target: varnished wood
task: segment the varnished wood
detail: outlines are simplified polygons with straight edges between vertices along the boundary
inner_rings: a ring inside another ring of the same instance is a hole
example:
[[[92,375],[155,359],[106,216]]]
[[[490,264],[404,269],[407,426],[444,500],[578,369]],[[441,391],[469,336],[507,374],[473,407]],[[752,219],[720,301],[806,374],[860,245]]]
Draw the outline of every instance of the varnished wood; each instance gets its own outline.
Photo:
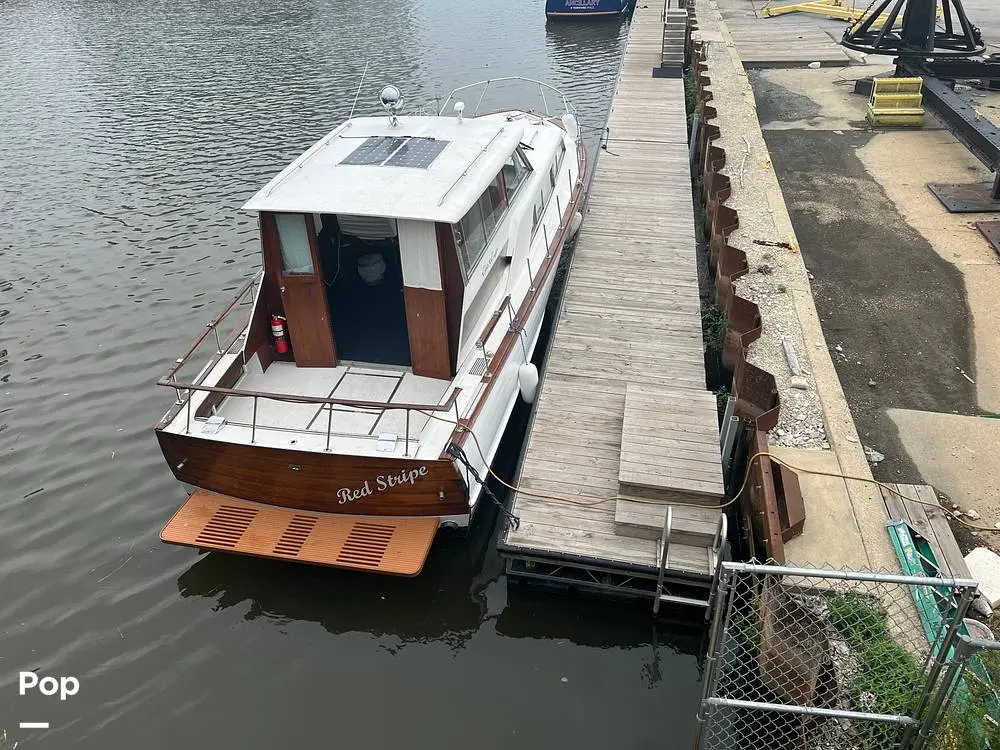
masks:
[[[250,502],[197,489],[161,531],[160,540],[169,543],[275,559],[406,576],[416,576],[422,569],[439,524],[439,518],[373,518],[360,516],[307,513]]]
[[[158,430],[156,434],[167,463],[178,480],[202,488],[241,499],[279,506],[319,512],[371,515],[410,516],[464,515],[469,512],[466,488],[451,461],[364,457],[229,443],[191,435],[179,435]],[[425,467],[425,474],[414,481],[379,491],[377,478],[418,469]],[[369,495],[345,502],[339,492],[343,488],[361,490],[367,483]]]
[[[313,274],[286,274],[279,264],[276,275],[281,291],[282,306],[296,364],[301,367],[336,367],[337,357],[330,319],[318,245],[314,230],[313,216],[305,213],[306,232],[309,238],[313,267]],[[261,214],[262,230],[262,239],[268,247],[268,254],[280,264],[280,240],[274,215],[266,212]]]
[[[403,287],[412,367],[414,375],[443,379],[450,379],[452,375],[445,293],[441,290],[407,287]]]
[[[267,353],[261,353],[265,347],[263,343],[257,350],[261,357],[262,368],[266,370],[265,360],[269,366],[271,361],[278,360],[293,361],[294,350],[284,354],[279,354],[274,350],[273,339],[270,330],[270,316],[274,314],[285,316],[278,275],[282,266],[282,262],[273,217],[266,213],[258,216],[262,249],[263,268],[261,296],[265,306],[266,343]]]
[[[457,359],[460,346],[460,337],[464,296],[464,281],[459,263],[452,226],[445,223],[435,223],[435,230],[438,250],[440,271],[445,300],[450,370],[452,376],[457,372]]]

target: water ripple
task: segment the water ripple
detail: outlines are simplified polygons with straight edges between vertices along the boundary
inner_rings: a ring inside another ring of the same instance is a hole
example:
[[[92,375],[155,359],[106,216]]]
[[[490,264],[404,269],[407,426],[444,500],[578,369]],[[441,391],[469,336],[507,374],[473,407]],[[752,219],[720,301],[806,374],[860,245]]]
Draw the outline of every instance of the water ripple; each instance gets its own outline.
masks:
[[[626,28],[623,24],[545,24],[541,1],[373,0],[362,5],[346,0],[217,0],[128,0],[94,3],[24,0],[0,4],[0,154],[0,550],[0,645],[0,690],[11,691],[17,668],[78,675],[85,683],[80,696],[55,709],[44,704],[0,702],[0,728],[43,715],[54,723],[45,745],[129,748],[317,746],[333,710],[346,728],[367,714],[384,731],[385,745],[424,744],[401,728],[425,723],[417,715],[386,723],[369,697],[383,693],[401,707],[407,690],[421,718],[446,711],[493,748],[510,739],[483,707],[512,693],[549,704],[566,648],[539,652],[531,638],[499,637],[484,615],[504,611],[505,596],[487,525],[461,544],[435,549],[424,577],[404,582],[229,557],[205,556],[160,544],[156,534],[184,497],[159,452],[151,427],[171,401],[171,393],[153,383],[259,262],[256,220],[238,209],[270,177],[348,114],[365,62],[371,61],[357,111],[374,113],[377,88],[390,80],[404,89],[408,111],[431,112],[452,87],[488,77],[523,74],[563,87],[578,110],[592,150],[606,115]],[[580,646],[572,658],[604,678],[602,648],[614,648],[620,669],[638,672],[643,663],[626,649],[649,640],[645,631],[607,639],[593,654]],[[559,738],[580,747],[613,745],[621,738],[590,726]],[[648,704],[646,686],[617,685],[622,704]],[[495,668],[520,662],[528,675],[551,669],[543,684]],[[271,708],[291,719],[287,732],[263,719]],[[345,742],[364,747],[364,736],[344,728]],[[589,705],[578,693],[568,711]],[[672,713],[658,706],[663,728]],[[486,581],[470,594],[472,579]]]

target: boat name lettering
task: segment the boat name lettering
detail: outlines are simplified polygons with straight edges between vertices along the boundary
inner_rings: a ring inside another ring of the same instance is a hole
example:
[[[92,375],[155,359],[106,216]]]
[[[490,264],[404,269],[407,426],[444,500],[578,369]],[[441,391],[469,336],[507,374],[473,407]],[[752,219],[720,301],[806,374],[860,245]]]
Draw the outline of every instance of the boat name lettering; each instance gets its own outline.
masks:
[[[343,487],[338,490],[339,504],[344,504],[370,496],[376,492],[383,492],[389,489],[406,484],[415,485],[417,480],[429,474],[426,464],[415,468],[401,471],[397,473],[376,476],[374,480],[374,489],[370,480],[366,480],[360,488],[354,489],[347,487]]]

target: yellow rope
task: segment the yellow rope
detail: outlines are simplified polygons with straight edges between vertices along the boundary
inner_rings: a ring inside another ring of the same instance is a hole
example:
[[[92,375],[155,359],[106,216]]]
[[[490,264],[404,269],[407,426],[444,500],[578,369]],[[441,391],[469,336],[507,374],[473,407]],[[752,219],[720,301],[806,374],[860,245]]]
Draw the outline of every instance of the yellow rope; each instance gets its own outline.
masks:
[[[750,479],[750,472],[754,461],[765,457],[795,472],[874,484],[884,490],[906,501],[939,509],[962,525],[975,530],[997,532],[994,528],[974,524],[964,520],[957,514],[941,505],[907,497],[897,490],[886,484],[872,478],[854,476],[799,467],[767,451],[755,453],[748,460],[742,484],[732,498],[718,505],[710,505],[672,501],[667,503],[649,499],[618,494],[600,499],[584,500],[561,495],[537,492],[521,488],[507,482],[495,473],[486,458],[475,432],[468,427],[459,424],[454,420],[441,418],[429,412],[420,412],[427,416],[448,423],[469,434],[472,438],[489,475],[508,490],[534,498],[566,503],[587,507],[591,507],[619,500],[652,505],[682,507],[696,507],[711,510],[721,510],[737,502],[746,489]]]

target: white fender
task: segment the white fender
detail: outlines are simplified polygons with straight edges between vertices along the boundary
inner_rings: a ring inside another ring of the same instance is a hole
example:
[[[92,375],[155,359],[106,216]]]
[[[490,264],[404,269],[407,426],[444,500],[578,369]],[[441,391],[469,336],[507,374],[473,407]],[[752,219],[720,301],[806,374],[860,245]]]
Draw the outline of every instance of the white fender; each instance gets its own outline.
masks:
[[[581,227],[583,220],[582,212],[576,211],[572,217],[568,236],[570,240],[575,236]]]
[[[564,127],[567,133],[574,141],[578,140],[579,134],[579,125],[575,116],[570,113],[565,113],[561,119]]]
[[[536,395],[539,378],[537,367],[531,363],[525,363],[520,366],[518,370],[518,379],[521,397],[525,402],[529,404],[533,403]]]

